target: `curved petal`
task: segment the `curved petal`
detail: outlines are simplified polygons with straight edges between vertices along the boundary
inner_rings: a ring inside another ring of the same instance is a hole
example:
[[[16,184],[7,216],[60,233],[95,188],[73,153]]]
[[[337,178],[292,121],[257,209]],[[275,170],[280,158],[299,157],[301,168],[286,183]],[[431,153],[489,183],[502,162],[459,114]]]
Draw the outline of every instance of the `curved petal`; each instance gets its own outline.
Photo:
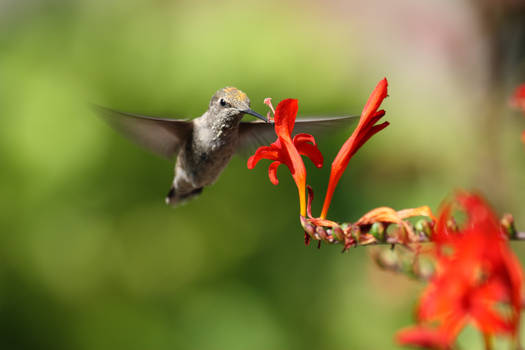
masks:
[[[298,109],[298,101],[295,99],[286,99],[281,101],[276,108],[274,120],[275,122],[275,128],[276,134],[280,137],[292,140],[291,139],[291,135],[295,122],[296,116]]]
[[[306,156],[314,163],[316,167],[321,168],[323,165],[324,158],[319,150],[316,145],[315,139],[312,135],[304,133],[296,135],[293,139],[294,144],[300,154]]]
[[[362,135],[357,143],[351,153],[351,158],[372,136],[374,135],[385,128],[391,123],[387,122],[383,122],[383,123],[376,125],[372,126],[371,128],[367,130],[367,132]]]
[[[306,133],[302,133],[295,135],[293,139],[293,143],[297,145],[297,143],[309,142],[310,143],[314,145],[316,145],[316,144],[314,136],[311,135]]]
[[[268,173],[270,181],[275,185],[278,185],[279,182],[277,176],[277,169],[282,163],[279,161],[275,161],[270,164],[269,169],[268,168],[269,173]]]
[[[247,165],[248,169],[253,169],[256,165],[261,159],[278,160],[279,156],[279,148],[274,144],[270,145],[272,146],[264,146],[260,147],[256,150],[255,154],[250,157],[247,162]]]
[[[494,309],[494,305],[491,304],[492,308],[485,306],[479,307],[471,311],[471,316],[474,320],[475,324],[482,332],[494,334],[495,333],[512,333],[515,327],[510,319],[506,319]]]
[[[317,146],[313,145],[314,144],[303,142],[305,143],[301,143],[295,144],[295,145],[297,149],[300,154],[308,157],[314,164],[317,168],[321,168],[323,165],[324,158],[323,157]]]

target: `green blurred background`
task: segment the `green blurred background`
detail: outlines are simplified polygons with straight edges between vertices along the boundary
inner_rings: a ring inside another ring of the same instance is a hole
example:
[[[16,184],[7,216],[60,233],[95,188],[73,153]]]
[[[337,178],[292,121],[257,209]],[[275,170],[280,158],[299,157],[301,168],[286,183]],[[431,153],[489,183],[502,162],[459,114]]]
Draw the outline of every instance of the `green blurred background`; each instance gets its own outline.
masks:
[[[130,1],[77,0],[73,1],[0,0],[0,324],[0,349],[391,349],[396,330],[413,322],[413,308],[424,285],[378,270],[362,247],[340,255],[340,247],[305,247],[299,222],[296,188],[283,166],[279,172],[281,183],[275,188],[267,179],[267,163],[248,171],[245,160],[236,156],[215,185],[205,190],[201,198],[174,210],[163,203],[173,175],[173,164],[148,153],[114,132],[88,109],[89,102],[136,113],[185,117],[202,115],[214,91],[232,84],[250,95],[253,109],[265,115],[264,97],[299,99],[301,115],[359,114],[374,85],[386,75],[390,83],[388,99],[382,104],[392,125],[366,145],[352,161],[335,194],[330,218],[348,222],[377,206],[387,205],[398,209],[426,205],[435,209],[455,188],[480,189],[499,213],[513,212],[520,228],[525,230],[525,147],[519,142],[525,119],[506,105],[513,88],[523,77],[523,9],[518,2],[455,2],[403,0],[398,2],[364,1]],[[318,139],[326,164],[321,171],[308,164],[308,182],[316,189],[315,212],[319,212],[332,158],[352,130],[340,130]],[[469,329],[460,340],[464,348],[481,345],[479,334]],[[512,245],[523,262],[524,243]]]

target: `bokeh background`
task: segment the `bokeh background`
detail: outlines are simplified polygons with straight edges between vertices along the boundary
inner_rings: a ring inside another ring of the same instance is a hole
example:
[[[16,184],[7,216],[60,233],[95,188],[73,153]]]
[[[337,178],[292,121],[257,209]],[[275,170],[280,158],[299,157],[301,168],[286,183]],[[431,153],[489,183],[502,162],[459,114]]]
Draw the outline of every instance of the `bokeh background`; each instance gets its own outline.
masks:
[[[178,117],[200,116],[217,88],[233,85],[250,95],[253,109],[265,114],[264,97],[299,99],[301,115],[359,114],[374,85],[385,76],[390,81],[389,97],[384,104],[391,126],[371,140],[352,161],[335,194],[329,217],[339,221],[353,221],[370,209],[384,205],[400,208],[428,205],[434,209],[456,188],[479,189],[499,213],[513,212],[520,229],[525,230],[525,146],[519,141],[525,118],[508,107],[507,101],[514,87],[524,79],[524,15],[522,1],[314,1],[250,0],[204,1],[0,0],[0,349],[396,349],[393,338],[397,329],[412,323],[413,310],[423,284],[378,270],[369,259],[369,249],[359,248],[340,255],[340,247],[304,247],[295,186],[283,167],[279,172],[281,183],[276,188],[268,181],[266,164],[249,171],[244,158],[235,157],[218,182],[197,200],[173,210],[162,201],[172,179],[173,164],[148,153],[114,132],[89,109],[90,102],[130,112]],[[321,171],[308,164],[308,181],[316,190],[315,212],[319,212],[332,158],[352,130],[339,130],[318,139],[327,163]],[[459,339],[464,349],[482,346],[479,334],[469,328]],[[524,243],[512,246],[524,262]]]

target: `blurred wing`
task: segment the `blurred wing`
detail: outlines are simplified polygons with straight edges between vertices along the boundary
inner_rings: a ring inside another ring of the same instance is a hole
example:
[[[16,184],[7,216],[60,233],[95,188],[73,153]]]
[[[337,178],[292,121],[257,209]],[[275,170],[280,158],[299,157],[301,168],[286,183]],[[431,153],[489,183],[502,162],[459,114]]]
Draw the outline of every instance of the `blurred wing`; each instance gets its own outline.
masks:
[[[242,153],[248,153],[253,151],[258,147],[262,145],[268,145],[276,140],[276,136],[273,123],[267,123],[260,121],[252,122],[241,122],[239,129],[239,145],[238,150]],[[297,118],[293,132],[293,136],[300,133],[308,133],[317,136],[316,134],[323,133],[347,127],[354,121],[358,120],[360,116],[344,116],[340,117],[311,117]]]
[[[167,158],[171,158],[177,153],[183,142],[192,133],[192,125],[191,121],[183,120],[160,118],[120,112],[95,105],[96,111],[115,129],[121,132],[127,137],[138,144],[157,154]]]

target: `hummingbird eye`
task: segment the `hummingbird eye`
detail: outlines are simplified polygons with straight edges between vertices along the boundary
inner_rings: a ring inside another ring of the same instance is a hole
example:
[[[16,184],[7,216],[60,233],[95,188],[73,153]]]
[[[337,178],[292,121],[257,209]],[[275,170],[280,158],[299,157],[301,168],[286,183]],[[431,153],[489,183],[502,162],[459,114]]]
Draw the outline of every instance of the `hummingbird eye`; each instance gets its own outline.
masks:
[[[226,106],[227,103],[226,102],[222,97],[219,102],[221,106],[224,106],[222,107]]]

